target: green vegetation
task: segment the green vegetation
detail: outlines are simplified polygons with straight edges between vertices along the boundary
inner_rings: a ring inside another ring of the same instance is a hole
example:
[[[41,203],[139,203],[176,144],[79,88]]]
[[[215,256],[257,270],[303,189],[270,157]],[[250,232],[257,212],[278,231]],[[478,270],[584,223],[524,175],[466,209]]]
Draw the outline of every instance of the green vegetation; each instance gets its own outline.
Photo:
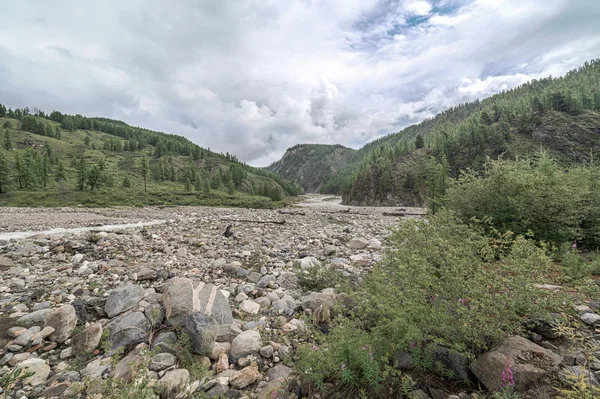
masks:
[[[81,204],[92,206],[131,205],[207,205],[273,207],[282,206],[288,197],[303,193],[299,186],[271,172],[246,165],[230,154],[218,154],[198,146],[181,137],[129,126],[122,122],[98,118],[65,115],[55,111],[48,115],[37,109],[31,111],[27,108],[13,110],[0,104],[0,123],[4,128],[2,148],[0,152],[0,204],[16,206],[61,206]]]

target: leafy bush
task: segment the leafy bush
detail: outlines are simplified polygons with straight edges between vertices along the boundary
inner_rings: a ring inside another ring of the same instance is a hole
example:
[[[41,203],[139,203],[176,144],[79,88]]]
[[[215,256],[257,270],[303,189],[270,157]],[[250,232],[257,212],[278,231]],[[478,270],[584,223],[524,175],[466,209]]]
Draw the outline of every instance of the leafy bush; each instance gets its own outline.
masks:
[[[543,313],[547,305],[547,293],[535,288],[533,284],[546,282],[545,275],[551,263],[543,248],[537,247],[534,242],[521,236],[514,238],[509,252],[495,261],[499,254],[492,247],[490,240],[479,231],[460,223],[455,216],[446,211],[430,218],[430,224],[416,220],[408,221],[392,235],[393,250],[384,261],[365,281],[365,290],[362,310],[379,341],[391,343],[390,354],[397,350],[408,350],[423,343],[436,343],[452,348],[467,355],[475,355],[519,328],[522,315]]]
[[[496,227],[502,231],[511,231],[516,234],[525,234],[530,230],[536,239],[558,245],[576,240],[585,240],[590,245],[600,245],[594,232],[600,228],[600,221],[592,217],[592,213],[600,211],[598,207],[594,208],[593,202],[590,198],[591,191],[590,176],[595,167],[580,167],[563,170],[545,153],[541,153],[532,163],[528,160],[507,161],[501,160],[489,161],[485,166],[485,174],[481,177],[472,171],[465,171],[447,190],[446,207],[455,211],[464,221],[473,218],[482,219],[489,216]],[[585,218],[586,224],[581,224]]]

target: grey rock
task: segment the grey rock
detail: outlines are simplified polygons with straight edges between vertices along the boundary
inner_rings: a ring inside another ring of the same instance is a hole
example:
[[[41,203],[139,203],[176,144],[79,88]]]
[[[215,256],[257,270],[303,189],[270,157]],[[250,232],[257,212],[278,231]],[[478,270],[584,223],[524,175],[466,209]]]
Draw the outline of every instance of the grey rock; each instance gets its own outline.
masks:
[[[114,354],[120,347],[133,345],[147,340],[151,325],[147,318],[140,312],[133,312],[122,316],[109,326],[111,333],[110,337],[111,347],[110,354]]]
[[[141,364],[143,363],[144,359],[141,355],[137,354],[132,354],[121,359],[116,365],[112,373],[112,377],[116,380],[120,380],[128,383],[132,381],[140,369]]]
[[[86,323],[89,319],[89,316],[85,305],[83,301],[76,299],[70,304],[74,307],[78,323],[78,324],[82,325]]]
[[[107,358],[102,359],[98,358],[87,364],[85,368],[81,370],[80,374],[82,378],[88,377],[92,379],[100,379],[105,372],[110,369],[110,365],[111,359]]]
[[[362,249],[366,247],[369,245],[369,241],[364,238],[357,237],[352,239],[348,242],[347,246],[352,249]]]
[[[169,368],[176,364],[176,358],[173,354],[167,353],[160,353],[155,355],[152,360],[148,368],[152,371],[159,372]]]
[[[24,383],[32,386],[38,386],[44,384],[50,373],[51,369],[46,363],[43,359],[36,358],[32,358],[24,361],[18,365],[27,373],[34,373],[23,381]]]
[[[260,355],[265,358],[270,358],[273,356],[274,350],[273,346],[272,345],[269,345],[262,347],[259,352]]]
[[[137,280],[140,281],[149,281],[156,280],[157,276],[157,274],[156,270],[149,268],[143,267],[138,270],[137,275]]]
[[[71,305],[65,305],[60,308],[53,310],[47,317],[45,321],[45,327],[51,327],[55,329],[53,333],[48,338],[52,341],[62,343],[70,337],[77,324],[77,318],[75,308]]]
[[[213,317],[200,312],[194,312],[186,318],[185,328],[188,334],[192,351],[197,354],[207,354],[211,346],[215,341],[219,333],[219,326]]]
[[[167,353],[176,354],[174,346],[177,341],[177,336],[174,332],[170,331],[164,331],[159,333],[153,341],[151,347],[152,350],[161,353]]]
[[[260,273],[254,272],[250,272],[247,278],[248,281],[252,283],[256,283],[260,280],[261,276]]]
[[[216,339],[217,342],[232,342],[238,335],[242,333],[241,329],[234,325],[226,324],[219,326],[219,333]]]
[[[189,381],[189,372],[185,369],[175,369],[167,372],[158,382],[158,389],[159,395],[161,399],[175,399],[186,387]]]
[[[164,290],[162,299],[165,310],[165,316],[169,323],[173,325],[182,326],[185,322],[186,317],[193,312],[199,310],[199,305],[195,297],[194,283],[190,279],[184,278],[174,278],[169,281]]]
[[[130,284],[128,285],[122,286],[112,290],[105,304],[104,309],[108,317],[111,318],[135,307],[140,302],[143,297],[144,291],[142,287]]]
[[[210,398],[213,397],[220,398],[227,394],[228,390],[229,392],[229,387],[226,385],[220,384],[216,384],[207,391],[205,392],[205,396]]]
[[[468,380],[472,377],[469,368],[469,360],[464,355],[440,346],[436,346],[434,353],[435,359],[443,365],[446,369],[452,373],[452,378],[460,380]]]
[[[600,323],[600,315],[593,313],[585,313],[580,317],[583,322],[589,325],[596,325]]]
[[[276,277],[272,275],[265,275],[256,283],[257,287],[262,288],[264,288],[268,286],[270,282],[276,282]]]
[[[291,374],[294,371],[291,368],[281,364],[272,368],[267,371],[267,376],[270,381],[277,380],[275,379],[282,378],[287,379]]]
[[[209,284],[198,286],[199,292],[198,291],[199,311],[205,314],[212,316],[216,320],[219,325],[228,324],[233,324],[233,318],[232,313],[227,299],[216,286]]]
[[[165,309],[158,303],[152,303],[149,307],[144,310],[144,314],[149,321],[151,322],[152,326],[156,326],[161,324],[165,318]]]
[[[29,326],[37,324],[43,324],[46,318],[52,311],[52,309],[42,309],[28,314],[21,317],[17,320],[17,323],[24,326]]]
[[[597,378],[592,374],[583,366],[569,366],[560,371],[559,378],[565,385],[572,386],[576,383],[582,375],[586,384],[591,385],[598,387],[600,384]]]
[[[250,354],[257,354],[261,348],[261,337],[258,331],[253,330],[245,331],[236,337],[232,342],[230,354],[234,357],[237,358]]]

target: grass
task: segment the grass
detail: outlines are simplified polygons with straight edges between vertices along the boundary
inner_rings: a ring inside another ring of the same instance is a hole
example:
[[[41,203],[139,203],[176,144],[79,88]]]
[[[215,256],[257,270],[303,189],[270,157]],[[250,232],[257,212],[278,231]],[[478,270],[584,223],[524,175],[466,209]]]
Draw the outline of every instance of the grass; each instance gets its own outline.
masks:
[[[148,193],[136,188],[104,188],[92,191],[78,191],[69,186],[68,191],[61,192],[58,188],[44,191],[29,191],[25,190],[13,191],[0,195],[0,206],[27,207],[56,207],[84,205],[88,207],[135,206],[204,206],[267,209],[274,209],[286,206],[290,200],[274,201],[265,197],[247,195],[242,193],[231,195],[218,191],[214,191],[209,195],[183,192],[175,190],[169,190],[168,186],[149,189]]]

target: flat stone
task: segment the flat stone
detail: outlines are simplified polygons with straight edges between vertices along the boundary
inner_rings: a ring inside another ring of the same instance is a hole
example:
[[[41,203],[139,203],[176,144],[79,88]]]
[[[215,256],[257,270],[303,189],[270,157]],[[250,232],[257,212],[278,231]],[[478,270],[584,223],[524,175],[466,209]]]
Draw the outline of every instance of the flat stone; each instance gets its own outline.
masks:
[[[147,340],[151,325],[147,318],[140,312],[132,312],[123,316],[109,327],[111,332],[110,338],[111,346],[111,355],[115,353],[120,347],[133,345]]]
[[[246,313],[251,314],[257,314],[260,310],[260,305],[253,301],[249,300],[245,300],[241,302],[240,306],[240,310]]]
[[[286,379],[290,376],[293,371],[291,368],[280,364],[272,368],[267,371],[267,376],[270,381],[282,378]]]
[[[369,241],[364,238],[357,237],[352,239],[348,242],[347,246],[352,249],[362,249],[366,247],[369,245]]]
[[[593,313],[584,313],[584,314],[580,316],[581,320],[585,323],[589,325],[596,325],[600,323],[600,315]]]
[[[138,372],[139,372],[144,359],[141,355],[136,354],[127,356],[119,361],[112,372],[112,377],[116,380],[120,380],[128,383],[132,381]]]
[[[46,317],[53,311],[50,309],[40,309],[40,310],[32,312],[19,318],[16,322],[21,325],[28,326],[39,324],[44,324]]]
[[[169,353],[160,353],[155,355],[152,360],[148,368],[152,371],[159,372],[169,368],[175,365],[177,360],[175,356]]]
[[[38,386],[44,384],[50,373],[51,369],[49,365],[47,365],[43,359],[35,358],[31,358],[33,359],[28,359],[22,362],[19,366],[27,373],[32,373],[34,374],[24,380],[24,383],[33,386]]]

